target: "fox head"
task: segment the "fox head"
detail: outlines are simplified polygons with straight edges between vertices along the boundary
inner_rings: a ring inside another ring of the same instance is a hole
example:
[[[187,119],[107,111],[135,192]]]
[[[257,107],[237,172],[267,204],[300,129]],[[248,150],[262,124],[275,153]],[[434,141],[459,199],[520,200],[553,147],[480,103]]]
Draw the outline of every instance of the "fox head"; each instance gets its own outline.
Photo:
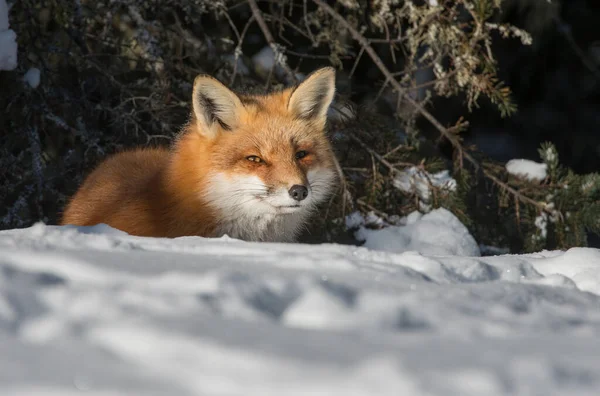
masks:
[[[195,79],[193,91],[193,129],[208,163],[205,188],[203,192],[206,203],[220,212],[220,217],[233,221],[245,218],[250,221],[268,221],[277,218],[301,218],[326,199],[333,189],[337,175],[334,155],[325,132],[327,113],[335,92],[335,70],[328,67],[315,71],[297,86],[263,96],[245,96],[236,94],[214,78],[207,76],[199,76]]]

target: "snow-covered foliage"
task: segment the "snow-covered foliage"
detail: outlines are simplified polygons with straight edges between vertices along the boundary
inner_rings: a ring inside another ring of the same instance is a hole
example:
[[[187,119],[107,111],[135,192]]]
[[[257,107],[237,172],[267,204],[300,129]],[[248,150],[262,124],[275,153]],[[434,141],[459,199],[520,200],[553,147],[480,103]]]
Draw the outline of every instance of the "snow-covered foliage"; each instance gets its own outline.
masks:
[[[528,207],[516,207],[515,214],[526,223],[528,228],[532,231],[525,240],[527,250],[535,251],[552,246],[578,246],[587,244],[587,232],[600,232],[600,174],[592,173],[585,175],[578,175],[561,165],[556,147],[550,143],[543,143],[538,151],[542,162],[540,163],[529,160],[511,160],[506,165],[507,172],[517,177],[509,178],[509,185],[522,191],[531,191],[528,195],[532,204]]]
[[[597,395],[600,391],[600,314],[600,250],[583,248],[523,255],[489,257],[435,256],[425,251],[398,254],[351,246],[248,243],[230,239],[179,238],[174,240],[133,237],[105,226],[85,228],[56,227],[39,224],[27,229],[0,231],[0,394],[15,396],[48,395],[261,395],[487,395]],[[451,229],[438,235],[440,242],[454,239]]]
[[[431,199],[433,193],[433,189],[437,189],[447,193],[456,190],[456,181],[450,175],[449,171],[445,170],[432,174],[416,166],[412,166],[397,174],[394,179],[393,184],[395,187],[408,194],[414,194],[419,198],[420,204],[420,209],[430,209]]]
[[[523,159],[512,159],[506,163],[506,168],[509,173],[516,176],[524,178],[531,181],[541,181],[547,177],[547,169],[548,167],[546,163],[539,163],[531,160]]]
[[[267,77],[273,73],[279,79],[284,81],[288,78],[284,69],[281,65],[286,64],[287,60],[282,54],[281,50],[276,46],[274,47],[277,53],[274,50],[272,46],[266,46],[252,56],[252,64],[257,74]],[[295,77],[297,81],[302,81],[306,76],[302,73],[295,73]]]
[[[35,89],[39,86],[41,77],[41,73],[39,69],[37,68],[30,68],[25,74],[23,78],[25,83],[27,83],[30,87]]]
[[[265,46],[259,51],[253,55],[252,60],[256,68],[258,73],[267,74],[271,72],[276,66],[275,58],[274,53],[271,47]],[[278,68],[277,70],[279,73],[283,73],[282,69]]]
[[[355,236],[359,241],[364,241],[364,246],[372,249],[399,253],[414,251],[423,254],[431,255],[480,256],[479,248],[475,240],[464,225],[450,212],[442,207],[424,215],[416,211],[399,220],[396,225],[387,225],[379,230],[365,227],[376,222],[357,213],[349,215],[346,222],[347,228],[356,229]]]

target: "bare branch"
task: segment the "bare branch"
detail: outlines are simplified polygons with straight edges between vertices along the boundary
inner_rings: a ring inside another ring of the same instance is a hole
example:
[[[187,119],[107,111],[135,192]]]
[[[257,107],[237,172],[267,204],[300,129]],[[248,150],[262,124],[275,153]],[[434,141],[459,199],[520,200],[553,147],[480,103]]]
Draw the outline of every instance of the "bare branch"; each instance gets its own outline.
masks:
[[[279,50],[278,45],[275,41],[271,32],[268,27],[258,6],[255,0],[248,0],[248,3],[252,11],[253,15],[257,22],[269,46],[271,47],[275,54]],[[282,62],[281,66],[284,70],[290,79],[296,84],[297,81],[295,74],[286,63]]]

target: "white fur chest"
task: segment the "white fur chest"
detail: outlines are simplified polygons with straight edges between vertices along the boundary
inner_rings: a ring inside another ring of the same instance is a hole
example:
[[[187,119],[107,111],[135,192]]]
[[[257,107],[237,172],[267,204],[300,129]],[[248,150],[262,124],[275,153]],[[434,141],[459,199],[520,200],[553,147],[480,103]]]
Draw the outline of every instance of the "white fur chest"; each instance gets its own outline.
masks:
[[[279,215],[266,214],[258,217],[242,216],[224,221],[219,224],[216,230],[216,236],[220,236],[227,235],[234,238],[250,241],[281,242],[293,242],[298,236],[309,214],[307,210],[298,213]]]

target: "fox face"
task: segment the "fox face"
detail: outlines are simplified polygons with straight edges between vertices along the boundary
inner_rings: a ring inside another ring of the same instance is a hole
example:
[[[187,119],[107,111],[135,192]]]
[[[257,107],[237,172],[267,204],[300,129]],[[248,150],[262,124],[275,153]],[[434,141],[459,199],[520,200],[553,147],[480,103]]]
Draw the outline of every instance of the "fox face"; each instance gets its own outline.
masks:
[[[199,192],[201,200],[217,212],[216,235],[224,234],[249,240],[291,241],[295,238],[309,216],[333,191],[337,177],[335,158],[325,132],[327,113],[335,92],[335,74],[331,67],[316,71],[296,87],[263,96],[245,96],[237,95],[215,79],[205,76],[198,76],[194,83],[193,101],[194,119],[191,127],[196,133],[194,137],[203,150],[199,150],[206,158],[197,160],[204,162],[203,169],[208,169],[203,180],[203,187]]]

